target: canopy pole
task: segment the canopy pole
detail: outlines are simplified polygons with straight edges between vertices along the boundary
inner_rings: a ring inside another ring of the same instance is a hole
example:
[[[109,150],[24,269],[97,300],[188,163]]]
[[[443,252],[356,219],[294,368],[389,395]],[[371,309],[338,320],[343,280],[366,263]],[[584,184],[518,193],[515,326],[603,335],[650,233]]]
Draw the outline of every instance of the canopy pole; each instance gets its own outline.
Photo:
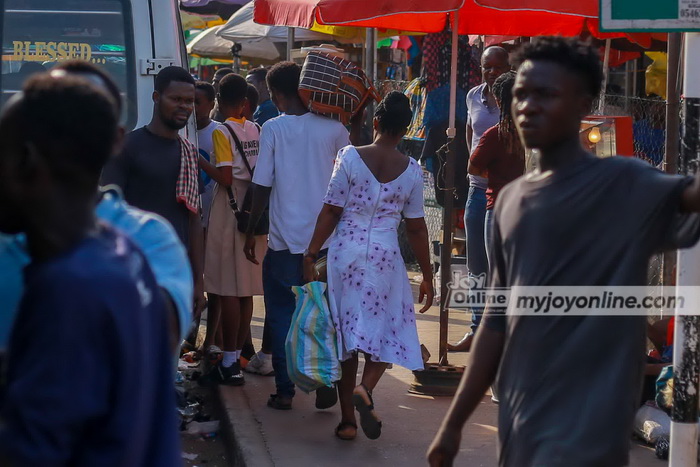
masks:
[[[287,39],[286,60],[291,62],[292,58],[292,49],[294,48],[295,36],[295,30],[292,26],[287,28],[288,35]]]
[[[668,38],[667,96],[666,117],[666,135],[664,159],[664,172],[674,175],[678,175],[678,164],[680,136],[680,91],[679,82],[682,33],[669,33]],[[664,253],[662,262],[663,268],[662,285],[667,286],[671,284],[676,263],[676,253],[669,251]]]
[[[377,30],[373,28],[366,28],[366,34],[364,60],[365,64],[364,69],[371,83],[376,86],[377,84],[376,68],[377,34]],[[373,119],[375,104],[373,100],[370,101],[366,108],[366,118],[365,123],[371,130],[373,123]]]
[[[605,109],[605,98],[607,90],[607,86],[609,77],[609,67],[611,44],[611,39],[607,39],[606,42],[604,57],[603,70],[604,75],[601,94],[599,100],[598,114],[603,116]]]
[[[449,126],[447,133],[447,147],[445,169],[445,188],[443,219],[443,241],[441,253],[440,276],[440,312],[439,359],[440,365],[448,365],[447,350],[449,310],[448,306],[449,290],[449,285],[452,281],[451,265],[452,249],[452,238],[454,195],[455,164],[454,141],[456,134],[456,106],[457,84],[458,46],[459,37],[458,32],[458,12],[453,12],[451,60],[450,91]]]

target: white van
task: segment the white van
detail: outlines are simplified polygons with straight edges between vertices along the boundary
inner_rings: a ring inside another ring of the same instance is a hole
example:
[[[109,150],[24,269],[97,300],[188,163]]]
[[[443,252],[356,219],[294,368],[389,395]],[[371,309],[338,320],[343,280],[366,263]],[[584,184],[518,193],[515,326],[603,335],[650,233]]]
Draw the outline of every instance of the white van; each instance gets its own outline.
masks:
[[[32,73],[49,69],[59,61],[74,58],[84,59],[104,67],[115,79],[122,90],[125,106],[123,120],[128,130],[140,127],[148,123],[152,115],[152,96],[155,75],[162,68],[170,65],[187,66],[187,58],[182,35],[177,0],[0,0],[3,7],[0,11],[0,37],[2,41],[2,66],[0,76],[1,103],[20,90],[23,82]],[[194,138],[193,126],[188,133]]]

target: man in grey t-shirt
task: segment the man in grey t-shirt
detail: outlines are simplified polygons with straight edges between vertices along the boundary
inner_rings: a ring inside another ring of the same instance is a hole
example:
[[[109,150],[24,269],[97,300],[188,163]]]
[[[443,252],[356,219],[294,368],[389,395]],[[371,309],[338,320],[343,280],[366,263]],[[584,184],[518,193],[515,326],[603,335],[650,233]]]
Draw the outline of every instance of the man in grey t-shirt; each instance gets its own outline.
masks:
[[[538,38],[524,47],[513,93],[513,113],[524,147],[539,150],[538,170],[504,187],[495,206],[494,236],[490,251],[494,254],[491,287],[538,286],[622,286],[645,285],[649,258],[659,250],[693,246],[700,234],[700,180],[666,175],[638,160],[621,157],[599,159],[583,150],[579,138],[580,122],[599,93],[602,73],[596,51],[574,39]],[[458,450],[462,427],[496,377],[499,396],[499,464],[507,466],[620,466],[628,463],[629,438],[640,392],[644,365],[646,316],[528,316],[502,315],[488,310],[474,344],[474,355],[451,407],[428,453],[431,466],[450,465]]]

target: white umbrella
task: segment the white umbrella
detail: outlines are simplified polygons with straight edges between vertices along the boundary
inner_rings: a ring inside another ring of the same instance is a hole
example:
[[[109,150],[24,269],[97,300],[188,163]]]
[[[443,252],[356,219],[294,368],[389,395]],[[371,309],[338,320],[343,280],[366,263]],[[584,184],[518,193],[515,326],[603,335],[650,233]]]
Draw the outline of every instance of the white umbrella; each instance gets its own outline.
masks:
[[[223,26],[216,26],[199,33],[187,46],[187,53],[194,54],[205,57],[216,58],[221,58],[232,59],[231,47],[234,45],[232,42],[216,35],[216,32]]]
[[[288,38],[288,27],[259,25],[253,21],[253,12],[254,4],[251,2],[240,8],[218,31],[216,35],[242,45],[241,55],[251,57],[255,56],[273,60],[281,57],[274,43],[286,43]],[[313,31],[297,28],[295,34],[295,41],[328,41],[335,37]],[[251,55],[249,50],[274,51],[274,56]]]

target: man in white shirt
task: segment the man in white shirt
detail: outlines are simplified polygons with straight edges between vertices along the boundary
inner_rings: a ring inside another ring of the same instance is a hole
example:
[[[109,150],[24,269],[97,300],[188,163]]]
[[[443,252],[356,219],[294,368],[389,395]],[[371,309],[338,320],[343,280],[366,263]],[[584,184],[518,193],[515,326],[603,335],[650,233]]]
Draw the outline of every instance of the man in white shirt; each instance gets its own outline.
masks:
[[[291,62],[281,62],[272,67],[267,76],[267,81],[273,103],[283,114],[266,122],[261,133],[259,155],[253,179],[253,205],[245,249],[247,258],[257,264],[258,260],[255,256],[255,238],[251,233],[269,200],[270,210],[269,248],[263,262],[263,279],[267,324],[271,330],[273,359],[277,391],[268,401],[268,406],[281,410],[290,409],[294,393],[294,385],[289,378],[286,365],[285,341],[295,307],[295,299],[291,286],[303,285],[303,256],[312,236],[333,169],[337,151],[351,143],[348,132],[340,122],[309,113],[297,94],[301,67]],[[337,395],[326,401],[319,400],[321,394],[317,393],[317,408],[327,408],[335,403]],[[359,132],[360,118],[353,120],[353,135]]]

